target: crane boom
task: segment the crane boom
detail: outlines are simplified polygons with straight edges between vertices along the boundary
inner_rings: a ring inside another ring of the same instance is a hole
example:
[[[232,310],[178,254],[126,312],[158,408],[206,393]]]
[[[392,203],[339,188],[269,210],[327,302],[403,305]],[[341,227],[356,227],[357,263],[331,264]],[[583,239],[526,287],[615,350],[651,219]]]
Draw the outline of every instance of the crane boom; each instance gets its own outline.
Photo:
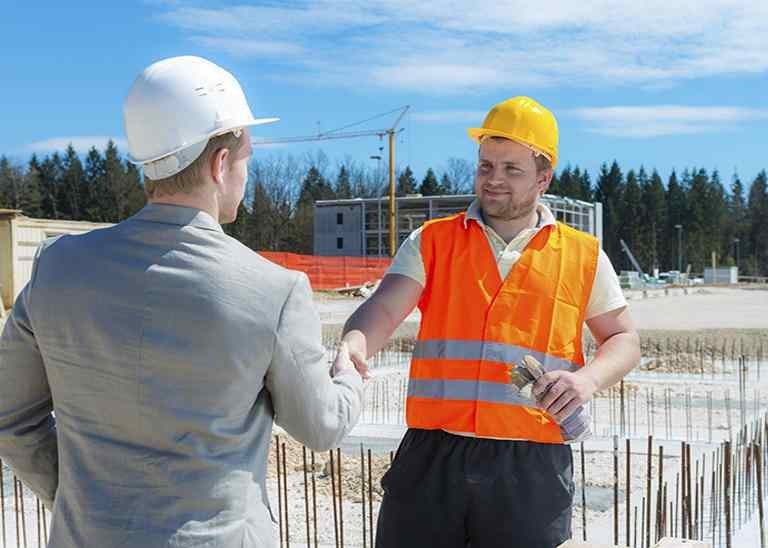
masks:
[[[342,132],[336,133],[328,132],[307,136],[288,137],[282,138],[253,140],[251,145],[255,146],[282,143],[315,141],[337,139],[355,138],[369,136],[376,136],[383,137],[390,130],[384,129],[371,130],[350,132]]]
[[[638,273],[642,275],[643,271],[638,262],[635,258],[630,249],[624,240],[620,238],[620,243],[623,251],[626,253],[635,269]]]
[[[407,105],[398,109],[358,122],[329,131],[307,136],[303,136],[253,140],[251,145],[255,147],[273,144],[316,141],[364,137],[369,136],[388,137],[389,149],[389,210],[388,215],[390,256],[394,256],[397,248],[395,209],[394,151],[395,145],[395,135],[404,129],[397,127],[411,106]],[[399,111],[399,115],[391,127],[384,129],[353,131],[341,131],[393,113]]]

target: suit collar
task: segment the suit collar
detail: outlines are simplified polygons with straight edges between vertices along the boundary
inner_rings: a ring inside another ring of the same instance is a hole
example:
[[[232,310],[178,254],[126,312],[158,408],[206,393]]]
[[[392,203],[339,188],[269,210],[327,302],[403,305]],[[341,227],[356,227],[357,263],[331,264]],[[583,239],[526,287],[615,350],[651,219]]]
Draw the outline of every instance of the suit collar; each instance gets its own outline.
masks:
[[[149,203],[132,218],[139,221],[160,223],[181,226],[193,226],[199,228],[221,232],[224,232],[219,223],[215,221],[211,215],[199,209],[181,206],[167,204]]]

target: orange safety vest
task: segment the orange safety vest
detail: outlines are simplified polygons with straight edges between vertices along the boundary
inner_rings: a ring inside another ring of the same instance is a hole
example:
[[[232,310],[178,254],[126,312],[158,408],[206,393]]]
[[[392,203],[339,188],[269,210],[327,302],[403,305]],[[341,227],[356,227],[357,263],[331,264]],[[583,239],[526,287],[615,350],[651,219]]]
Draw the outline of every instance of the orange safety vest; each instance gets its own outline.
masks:
[[[542,228],[531,240],[505,280],[501,279],[495,258],[482,227],[476,222],[465,223],[465,213],[428,222],[421,232],[421,252],[426,274],[426,283],[419,304],[422,320],[410,368],[406,414],[408,427],[472,433],[479,437],[525,440],[546,443],[561,443],[579,438],[589,424],[583,407],[560,426],[545,412],[533,406],[532,400],[522,397],[510,383],[510,372],[528,354],[538,359],[546,370],[576,370],[583,366],[582,337],[583,322],[597,267],[599,244],[596,238],[560,223]]]

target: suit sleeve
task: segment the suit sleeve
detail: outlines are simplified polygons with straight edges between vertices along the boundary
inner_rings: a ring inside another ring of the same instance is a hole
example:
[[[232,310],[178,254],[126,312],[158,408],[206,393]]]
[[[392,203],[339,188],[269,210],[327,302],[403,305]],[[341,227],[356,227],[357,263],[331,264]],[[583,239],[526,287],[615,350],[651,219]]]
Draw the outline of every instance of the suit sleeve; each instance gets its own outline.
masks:
[[[297,440],[316,451],[323,451],[337,446],[358,421],[361,412],[363,385],[360,375],[354,370],[347,371],[331,379],[329,373],[329,364],[321,340],[321,324],[312,301],[312,294],[307,277],[302,273],[297,273],[296,281],[284,305],[279,322],[273,359],[267,374],[266,384],[273,401],[276,422]]]
[[[31,280],[19,295],[4,326],[0,340],[0,458],[11,467],[18,478],[40,498],[47,508],[52,509],[58,482],[58,449],[52,399],[42,356],[40,352],[30,318],[29,302],[40,252],[38,250]]]

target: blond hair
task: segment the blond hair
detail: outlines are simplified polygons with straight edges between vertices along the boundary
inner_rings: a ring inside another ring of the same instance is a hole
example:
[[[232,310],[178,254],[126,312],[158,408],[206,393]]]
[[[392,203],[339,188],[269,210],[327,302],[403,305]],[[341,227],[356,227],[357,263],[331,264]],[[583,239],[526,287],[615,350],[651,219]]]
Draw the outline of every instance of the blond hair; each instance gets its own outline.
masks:
[[[203,152],[188,166],[180,172],[164,179],[156,180],[145,178],[144,183],[144,190],[147,198],[151,199],[181,193],[189,194],[203,185],[205,180],[203,174],[211,157],[219,150],[223,148],[229,149],[230,153],[228,161],[229,165],[234,161],[235,153],[242,144],[242,133],[229,132],[213,137],[209,140]]]

